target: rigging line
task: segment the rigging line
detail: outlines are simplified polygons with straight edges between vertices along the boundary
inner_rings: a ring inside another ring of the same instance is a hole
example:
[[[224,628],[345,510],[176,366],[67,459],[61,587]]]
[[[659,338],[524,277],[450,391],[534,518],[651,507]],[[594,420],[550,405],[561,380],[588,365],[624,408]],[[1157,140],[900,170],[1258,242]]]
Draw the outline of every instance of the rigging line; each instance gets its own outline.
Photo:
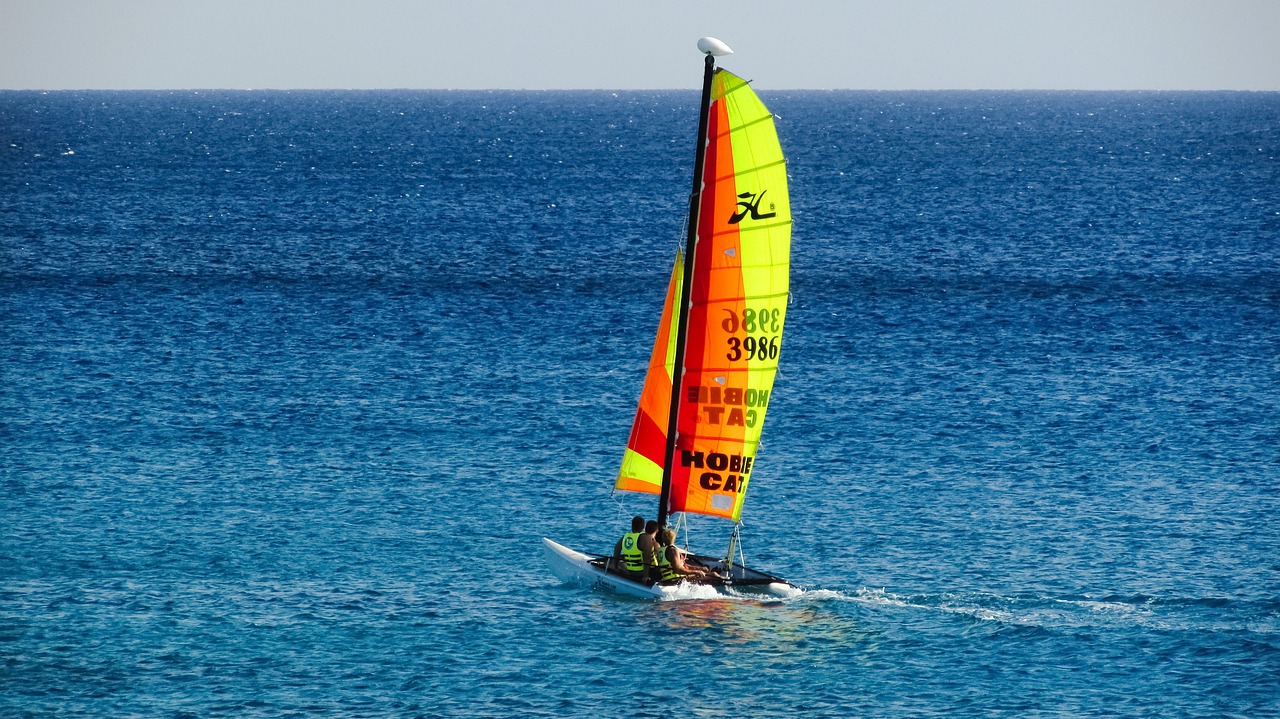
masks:
[[[676,243],[678,252],[682,253],[684,251],[686,238],[684,236],[684,230],[681,229],[677,231]],[[680,225],[681,228],[687,227],[689,216],[689,211],[687,206],[682,218]]]
[[[627,521],[627,516],[628,514],[625,507],[619,499],[615,498],[617,491],[616,487],[610,492],[610,499],[613,500],[620,515],[621,519],[624,523]]]
[[[733,533],[731,533],[730,544],[724,561],[732,574],[734,555],[736,549],[739,567],[746,568],[745,555],[742,549],[741,536],[742,523],[740,519],[735,522]]]

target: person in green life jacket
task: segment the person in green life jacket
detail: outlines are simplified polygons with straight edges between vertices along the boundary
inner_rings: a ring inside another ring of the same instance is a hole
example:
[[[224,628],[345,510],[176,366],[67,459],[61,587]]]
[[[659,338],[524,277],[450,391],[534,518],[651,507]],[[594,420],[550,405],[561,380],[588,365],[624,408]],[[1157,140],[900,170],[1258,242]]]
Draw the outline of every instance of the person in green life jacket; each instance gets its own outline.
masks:
[[[631,531],[624,534],[615,545],[612,566],[621,574],[625,576],[639,576],[644,570],[644,559],[639,544],[639,540],[645,530],[645,519],[641,516],[636,516],[632,518]]]
[[[644,517],[631,517],[631,531],[626,533],[613,546],[613,567],[623,573],[644,572],[644,555],[640,555],[640,537],[644,532]]]
[[[686,560],[685,552],[675,545],[676,534],[675,530],[665,529],[658,534],[659,542],[659,549],[657,566],[659,574],[659,581],[666,582],[671,582],[683,579],[692,582],[697,582],[705,577],[708,571],[705,567],[695,565]]]
[[[646,522],[640,515],[632,519],[632,530],[624,535],[615,545],[613,566],[617,568],[619,574],[635,581],[651,585],[660,579],[657,567],[658,555],[658,546],[656,536],[659,526],[657,522],[652,520]]]

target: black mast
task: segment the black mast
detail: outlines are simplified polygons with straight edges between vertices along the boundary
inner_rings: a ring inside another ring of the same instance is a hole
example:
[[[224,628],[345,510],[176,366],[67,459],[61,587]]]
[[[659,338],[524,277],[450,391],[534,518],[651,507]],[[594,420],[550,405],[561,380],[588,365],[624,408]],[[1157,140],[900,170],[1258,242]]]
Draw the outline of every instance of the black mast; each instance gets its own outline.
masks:
[[[689,204],[686,246],[684,252],[680,302],[677,315],[677,331],[665,457],[657,520],[660,526],[665,526],[667,517],[676,447],[679,410],[680,389],[684,372],[685,348],[691,292],[692,273],[704,166],[711,87],[715,63],[713,55],[708,53],[705,58],[693,181]]]

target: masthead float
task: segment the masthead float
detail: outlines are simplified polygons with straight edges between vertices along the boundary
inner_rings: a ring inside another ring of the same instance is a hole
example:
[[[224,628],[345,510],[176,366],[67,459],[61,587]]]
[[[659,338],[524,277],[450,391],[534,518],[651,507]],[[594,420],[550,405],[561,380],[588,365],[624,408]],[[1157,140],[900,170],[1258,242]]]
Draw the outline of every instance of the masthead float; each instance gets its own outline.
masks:
[[[790,211],[785,162],[770,113],[746,81],[715,65],[715,59],[733,53],[725,43],[707,36],[698,41],[698,49],[706,55],[685,244],[676,257],[647,373],[615,489],[659,495],[657,518],[664,527],[669,515],[680,513],[718,516],[735,522],[726,557],[693,556],[716,573],[718,586],[767,589],[782,594],[794,590],[785,580],[734,563],[742,508],[756,463],[755,458],[776,372],[789,293]],[[640,584],[612,570],[607,557],[576,552],[544,538],[550,565],[563,580],[587,580],[599,588],[644,596],[664,596],[678,593],[678,587]]]
[[[720,57],[733,54],[733,51],[725,43],[718,39],[713,37],[708,36],[699,39],[697,43],[697,47],[700,52],[712,57]]]

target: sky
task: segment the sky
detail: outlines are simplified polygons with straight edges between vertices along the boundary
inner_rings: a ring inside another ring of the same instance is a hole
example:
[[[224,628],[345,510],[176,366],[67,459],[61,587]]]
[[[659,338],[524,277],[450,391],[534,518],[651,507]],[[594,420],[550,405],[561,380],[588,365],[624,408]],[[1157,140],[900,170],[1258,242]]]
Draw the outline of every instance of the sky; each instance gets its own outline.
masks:
[[[736,51],[720,64],[768,89],[1280,90],[1280,0],[727,0],[721,3],[681,0],[0,0],[0,89],[680,89],[700,86],[702,64],[695,45],[701,35],[716,35]]]

